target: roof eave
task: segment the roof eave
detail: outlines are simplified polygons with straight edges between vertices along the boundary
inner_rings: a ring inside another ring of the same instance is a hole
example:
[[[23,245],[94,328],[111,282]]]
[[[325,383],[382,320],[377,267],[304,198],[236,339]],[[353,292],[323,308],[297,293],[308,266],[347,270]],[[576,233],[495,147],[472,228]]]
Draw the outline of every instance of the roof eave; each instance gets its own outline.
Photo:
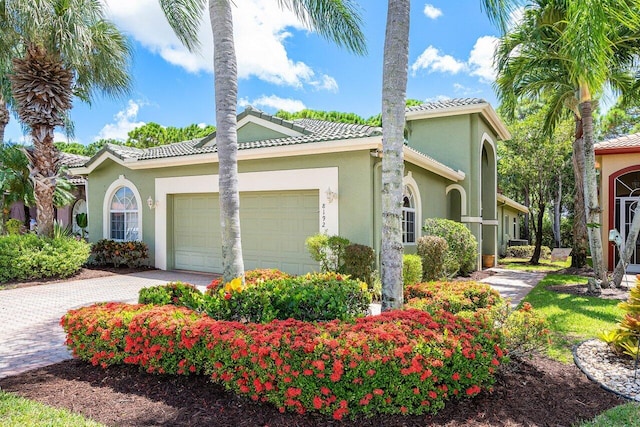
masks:
[[[437,161],[414,150],[406,146],[403,147],[404,159],[406,161],[455,182],[461,181],[465,179],[465,173],[460,170],[456,171]]]
[[[405,116],[407,121],[431,118],[453,116],[467,114],[480,113],[491,126],[498,136],[499,140],[509,140],[512,136],[493,108],[490,103],[481,103],[477,104],[465,105],[438,109],[428,110],[408,111]]]
[[[525,214],[529,214],[529,209],[525,206],[503,195],[498,193],[497,196],[497,201],[506,205]]]

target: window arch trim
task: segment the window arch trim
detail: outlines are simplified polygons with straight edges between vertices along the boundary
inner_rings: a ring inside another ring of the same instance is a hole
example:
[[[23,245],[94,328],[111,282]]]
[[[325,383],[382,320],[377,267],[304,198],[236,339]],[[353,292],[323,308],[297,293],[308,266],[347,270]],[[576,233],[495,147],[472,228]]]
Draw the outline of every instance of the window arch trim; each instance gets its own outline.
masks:
[[[134,183],[124,177],[124,175],[120,175],[118,179],[113,182],[107,189],[103,202],[103,238],[107,239],[111,239],[111,204],[114,196],[119,189],[126,187],[133,193],[136,201],[138,215],[137,216],[137,225],[138,233],[137,240],[142,241],[142,218],[143,208],[142,199],[138,190]]]
[[[404,189],[406,188],[411,193],[413,201],[413,208],[405,208],[404,205],[402,209],[403,217],[403,224],[405,219],[405,212],[413,211],[414,215],[414,229],[413,231],[414,241],[407,242],[405,239],[405,232],[403,229],[403,244],[406,246],[416,245],[418,240],[421,235],[422,211],[422,207],[421,198],[417,182],[412,175],[410,170],[403,179],[403,206],[404,204]]]

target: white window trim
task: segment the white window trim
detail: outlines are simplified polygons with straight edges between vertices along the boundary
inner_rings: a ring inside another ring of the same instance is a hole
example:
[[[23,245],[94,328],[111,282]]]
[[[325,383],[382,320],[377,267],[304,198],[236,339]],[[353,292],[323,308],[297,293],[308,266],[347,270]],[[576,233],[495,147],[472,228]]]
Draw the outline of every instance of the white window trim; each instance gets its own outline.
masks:
[[[410,170],[407,175],[403,179],[403,189],[406,185],[412,193],[414,205],[415,217],[414,225],[415,227],[415,242],[411,243],[404,243],[403,246],[416,246],[419,238],[421,237],[422,225],[422,207],[421,196],[419,190],[418,185],[416,181],[413,177]]]
[[[133,192],[138,208],[138,240],[142,242],[142,222],[143,206],[139,191],[138,190],[134,183],[125,178],[124,175],[120,175],[119,178],[110,185],[105,193],[105,197],[103,203],[103,238],[110,239],[111,233],[110,234],[111,201],[117,190],[123,187],[128,187]]]
[[[319,194],[319,211],[318,216],[319,230],[329,235],[339,235],[339,209],[340,193],[337,167],[286,170],[238,173],[238,192],[261,191],[318,190]],[[167,253],[168,247],[167,240],[167,196],[174,194],[205,193],[219,193],[218,175],[200,175],[163,178],[155,178],[155,200],[159,203],[155,210],[155,267],[166,271],[167,265]],[[337,198],[329,203],[327,196],[327,189],[337,193]]]

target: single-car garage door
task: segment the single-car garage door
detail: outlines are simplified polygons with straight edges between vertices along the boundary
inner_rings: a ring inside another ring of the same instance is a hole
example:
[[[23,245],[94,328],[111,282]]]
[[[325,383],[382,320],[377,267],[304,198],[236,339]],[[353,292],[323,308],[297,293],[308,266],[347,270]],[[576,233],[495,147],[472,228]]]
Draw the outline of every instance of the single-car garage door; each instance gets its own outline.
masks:
[[[318,190],[304,191],[246,192],[240,194],[242,240],[245,269],[264,268],[276,268],[294,274],[301,274],[317,269],[317,264],[309,256],[304,245],[305,238],[318,232],[319,215]],[[212,272],[222,272],[219,215],[219,200],[217,194],[174,195],[173,240],[174,268],[179,269]]]

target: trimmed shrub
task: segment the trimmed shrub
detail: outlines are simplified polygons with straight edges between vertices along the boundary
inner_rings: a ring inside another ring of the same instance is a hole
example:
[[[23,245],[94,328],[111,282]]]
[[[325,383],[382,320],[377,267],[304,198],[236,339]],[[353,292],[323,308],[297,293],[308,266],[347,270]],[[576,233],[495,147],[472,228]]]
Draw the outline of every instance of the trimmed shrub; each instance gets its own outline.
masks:
[[[175,282],[170,282],[166,284],[147,288],[142,288],[139,292],[138,302],[141,304],[146,304],[163,305],[170,304],[178,306],[183,306],[194,310],[198,310],[202,302],[202,294],[198,288],[192,284],[177,281]]]
[[[343,272],[352,278],[367,283],[370,289],[373,287],[375,254],[374,249],[366,245],[356,244],[351,244],[345,247],[344,258]]]
[[[338,420],[359,415],[436,413],[450,399],[474,396],[492,386],[496,369],[503,360],[502,341],[485,315],[467,319],[444,312],[434,316],[418,310],[396,310],[348,322],[335,321],[311,323],[294,320],[274,321],[268,324],[247,324],[215,320],[182,307],[166,306],[160,307],[112,303],[71,310],[60,321],[67,334],[66,343],[77,357],[103,367],[120,363],[137,365],[149,372],[172,374],[204,373],[233,392],[256,401],[269,402],[281,410],[302,413],[313,410]]]
[[[66,278],[76,273],[88,259],[90,249],[87,243],[70,238],[61,238],[55,239],[38,237],[37,235],[28,233],[23,235],[10,235],[0,237],[0,282],[5,282],[17,280],[30,280],[46,278]]]
[[[314,260],[320,263],[321,270],[324,272],[342,272],[344,260],[344,255],[345,249],[350,243],[348,239],[338,236],[328,236],[325,234],[317,234],[307,238],[305,242],[305,246]]]
[[[530,303],[525,302],[520,309],[515,310],[506,302],[495,306],[490,312],[491,316],[504,339],[504,346],[510,357],[521,358],[530,357],[546,349],[549,343],[549,332],[546,319],[539,313],[534,310]]]
[[[148,259],[148,247],[146,243],[139,241],[125,241],[121,242],[107,239],[102,239],[92,245],[91,250],[93,258],[93,263],[97,265],[104,266],[110,265],[117,268],[124,264],[131,268],[140,267],[144,261]]]
[[[465,225],[451,220],[439,218],[426,219],[423,227],[424,235],[432,235],[444,238],[447,242],[448,248],[445,264],[446,267],[453,269],[445,272],[448,275],[454,276],[458,274],[467,275],[477,269],[477,242],[474,236]],[[454,270],[456,263],[460,265]]]
[[[22,231],[24,227],[22,222],[20,220],[12,218],[12,219],[7,220],[5,226],[7,234],[12,235],[16,235],[21,234]]]
[[[511,246],[507,247],[506,257],[511,258],[531,258],[533,255],[535,249],[535,245],[523,245],[521,246]],[[546,259],[550,259],[551,255],[551,249],[546,246],[541,246],[541,258]]]
[[[403,254],[403,282],[405,286],[417,283],[421,281],[422,277],[422,271],[423,271],[421,259],[418,255],[410,254]]]
[[[364,316],[368,311],[371,298],[365,283],[346,278],[337,273],[316,273],[298,277],[268,281],[253,285],[243,285],[239,278],[208,291],[204,298],[203,310],[214,319],[264,323],[276,319],[295,319],[309,321],[323,321],[337,319],[346,320]]]
[[[444,238],[432,235],[420,237],[417,242],[417,253],[420,257],[422,262],[423,275],[422,280],[432,281],[442,279],[446,276],[446,270],[451,270],[450,268],[445,270],[445,265],[448,249],[448,244]]]
[[[448,282],[426,282],[407,286],[404,291],[406,304],[409,307],[419,309],[434,314],[441,310],[445,310],[455,314],[465,311],[475,312],[480,309],[489,308],[501,304],[503,300],[497,291],[485,284],[469,281],[452,281]]]

